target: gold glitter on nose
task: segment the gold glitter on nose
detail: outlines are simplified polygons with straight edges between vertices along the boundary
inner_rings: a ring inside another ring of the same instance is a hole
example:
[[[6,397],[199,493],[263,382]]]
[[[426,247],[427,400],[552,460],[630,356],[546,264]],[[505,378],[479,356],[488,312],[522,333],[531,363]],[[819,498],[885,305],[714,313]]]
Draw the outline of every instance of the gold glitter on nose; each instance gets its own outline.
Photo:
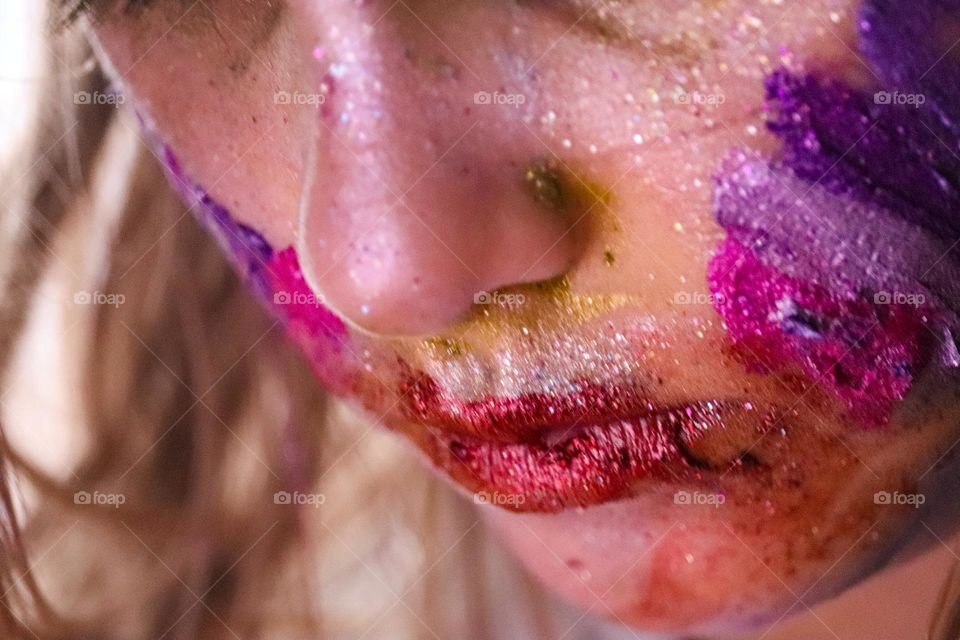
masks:
[[[469,355],[475,351],[511,343],[521,337],[536,334],[562,335],[572,332],[585,323],[604,316],[618,309],[639,305],[639,300],[628,294],[601,294],[573,293],[569,277],[561,276],[552,279],[504,288],[490,295],[495,299],[501,294],[509,294],[521,302],[512,307],[495,304],[477,306],[473,314],[443,334],[418,340],[411,351],[406,351],[408,359],[414,362],[425,353],[434,359],[449,360]]]
[[[544,160],[536,160],[527,168],[524,176],[528,191],[534,200],[543,207],[555,211],[562,211],[566,209],[567,205],[563,187],[559,173]]]
[[[543,159],[535,159],[524,170],[524,180],[527,191],[537,204],[550,211],[583,213],[587,211],[596,212],[606,211],[610,207],[612,200],[611,190],[587,180],[555,162]]]
[[[470,350],[470,346],[462,339],[457,339],[442,337],[434,337],[425,339],[422,343],[423,347],[434,349],[441,353],[451,357],[462,356]]]

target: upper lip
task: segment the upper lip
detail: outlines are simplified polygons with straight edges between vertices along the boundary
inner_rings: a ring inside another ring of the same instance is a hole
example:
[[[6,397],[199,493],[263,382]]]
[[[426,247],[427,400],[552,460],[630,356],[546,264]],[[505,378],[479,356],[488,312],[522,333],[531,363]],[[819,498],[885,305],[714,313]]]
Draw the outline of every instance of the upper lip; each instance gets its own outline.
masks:
[[[683,480],[703,479],[703,464],[690,449],[708,433],[724,428],[724,422],[734,413],[754,410],[749,402],[736,400],[698,401],[659,407],[640,388],[572,382],[569,394],[531,393],[509,397],[490,397],[466,401],[453,398],[429,374],[407,370],[400,388],[405,395],[404,414],[421,426],[414,438],[437,465],[470,491],[513,497],[498,504],[519,511],[551,511],[606,502],[627,496],[635,482],[642,479]]]
[[[569,384],[565,393],[534,392],[510,397],[490,396],[475,400],[460,400],[453,397],[429,374],[413,371],[406,368],[401,383],[401,392],[405,397],[404,410],[408,417],[422,424],[482,439],[506,443],[535,442],[549,431],[572,430],[581,424],[595,424],[621,418],[656,412],[658,408],[639,387],[630,385],[606,386],[584,381],[577,381]]]

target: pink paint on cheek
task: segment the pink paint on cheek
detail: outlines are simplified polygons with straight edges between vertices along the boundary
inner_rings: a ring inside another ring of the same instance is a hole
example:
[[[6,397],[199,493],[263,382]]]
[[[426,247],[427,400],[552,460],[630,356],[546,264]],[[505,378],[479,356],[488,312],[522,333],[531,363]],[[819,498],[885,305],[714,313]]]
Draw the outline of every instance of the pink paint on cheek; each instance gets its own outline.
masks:
[[[202,188],[187,177],[176,157],[169,148],[163,147],[162,152],[168,174],[174,186],[201,221],[211,232],[230,258],[243,278],[254,291],[284,323],[291,338],[307,353],[318,376],[332,389],[341,391],[350,388],[350,376],[345,362],[349,336],[345,323],[328,308],[322,302],[313,292],[304,278],[296,252],[292,247],[276,251],[260,233],[251,227],[236,220],[226,208],[217,202]]]
[[[307,283],[302,273],[296,253],[291,246],[279,252],[275,252],[266,267],[270,289],[273,293],[273,301],[274,307],[291,327],[310,339],[335,340],[337,350],[347,335],[347,329],[342,320],[320,302]]]
[[[284,322],[288,336],[305,352],[316,375],[330,390],[342,395],[350,393],[354,388],[358,363],[354,362],[355,349],[349,345],[351,341],[347,326],[338,316],[320,302],[304,278],[296,252],[291,246],[274,254],[264,269],[272,310]]]
[[[905,304],[880,304],[862,297],[842,299],[821,286],[786,276],[761,262],[755,253],[736,240],[726,240],[709,266],[708,275],[718,311],[725,320],[731,340],[755,370],[761,372],[779,372],[798,367],[813,383],[834,393],[858,421],[867,426],[877,427],[886,424],[896,404],[906,396],[914,378],[933,358],[936,348],[933,330],[927,327],[936,310]]]

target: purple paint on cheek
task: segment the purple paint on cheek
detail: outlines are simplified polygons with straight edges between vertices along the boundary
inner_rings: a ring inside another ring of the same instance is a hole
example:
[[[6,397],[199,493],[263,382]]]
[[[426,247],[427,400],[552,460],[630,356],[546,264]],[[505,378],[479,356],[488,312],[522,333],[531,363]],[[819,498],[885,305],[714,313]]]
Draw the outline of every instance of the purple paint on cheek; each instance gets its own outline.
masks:
[[[928,0],[913,3],[866,1],[860,21],[860,42],[878,77],[888,83],[878,94],[860,92],[838,83],[778,71],[768,78],[767,87],[774,114],[768,128],[784,142],[781,156],[771,162],[740,151],[731,155],[716,179],[715,202],[716,217],[729,235],[708,268],[708,279],[731,339],[752,367],[765,371],[799,371],[840,399],[861,425],[884,425],[919,375],[932,363],[946,370],[960,367],[955,337],[960,326],[960,262],[952,251],[960,237],[960,99],[958,63],[923,45],[947,17],[960,18],[960,0]]]

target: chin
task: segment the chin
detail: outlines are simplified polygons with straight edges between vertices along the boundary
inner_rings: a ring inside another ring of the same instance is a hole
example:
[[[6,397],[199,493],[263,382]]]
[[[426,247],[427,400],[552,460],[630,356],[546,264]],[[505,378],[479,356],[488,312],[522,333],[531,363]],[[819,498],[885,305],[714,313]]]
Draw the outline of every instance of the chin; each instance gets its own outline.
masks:
[[[709,436],[712,446],[695,448],[696,468],[681,474],[633,478],[618,496],[598,503],[546,510],[529,509],[470,484],[456,483],[472,495],[478,509],[518,559],[549,588],[580,610],[638,629],[670,634],[721,635],[763,631],[838,594],[897,559],[925,549],[934,539],[922,535],[924,523],[956,522],[957,463],[952,457],[936,459],[954,438],[955,411],[943,410],[943,386],[931,379],[921,384],[894,415],[892,427],[883,432],[845,428],[822,414],[793,412],[790,427],[762,431],[748,419],[740,427],[757,435],[749,462],[730,455],[743,432],[718,422]]]

